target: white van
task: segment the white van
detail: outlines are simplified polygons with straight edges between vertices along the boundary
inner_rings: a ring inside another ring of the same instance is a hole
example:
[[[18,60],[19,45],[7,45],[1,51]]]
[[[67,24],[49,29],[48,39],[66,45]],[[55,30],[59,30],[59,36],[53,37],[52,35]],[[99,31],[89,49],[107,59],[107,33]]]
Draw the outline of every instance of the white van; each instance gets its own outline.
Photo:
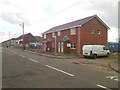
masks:
[[[82,49],[83,53],[83,55],[85,58],[88,57],[96,58],[98,56],[109,56],[110,55],[110,51],[103,45],[84,45]]]

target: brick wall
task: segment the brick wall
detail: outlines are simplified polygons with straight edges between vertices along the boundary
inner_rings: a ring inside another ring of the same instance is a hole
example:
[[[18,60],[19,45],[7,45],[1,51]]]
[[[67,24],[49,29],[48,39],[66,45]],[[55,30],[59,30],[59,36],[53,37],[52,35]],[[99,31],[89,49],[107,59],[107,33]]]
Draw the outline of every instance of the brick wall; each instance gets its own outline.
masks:
[[[108,33],[106,26],[105,28],[101,22],[100,22],[95,18],[85,24],[81,27],[80,36],[80,42],[81,48],[82,50],[82,46],[85,44],[102,44],[106,46],[109,46],[107,45],[108,39],[107,31]],[[101,34],[97,34],[97,30],[101,30],[100,31]],[[94,34],[92,34],[92,29],[96,30],[95,31]]]

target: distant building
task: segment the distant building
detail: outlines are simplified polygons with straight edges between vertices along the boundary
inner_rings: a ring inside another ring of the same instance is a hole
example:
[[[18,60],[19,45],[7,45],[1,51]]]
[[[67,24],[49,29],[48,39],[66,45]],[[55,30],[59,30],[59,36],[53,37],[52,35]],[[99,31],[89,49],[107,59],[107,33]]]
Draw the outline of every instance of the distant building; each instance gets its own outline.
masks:
[[[23,37],[23,35],[19,36],[16,40],[16,44],[20,45],[21,47],[23,44],[24,41],[24,44],[27,48],[29,44],[36,41],[36,40],[32,34],[31,33],[27,33],[26,35],[25,33]],[[24,36],[24,40],[23,38]]]
[[[108,49],[113,52],[120,52],[120,42],[109,42],[108,45]]]
[[[102,44],[106,46],[108,46],[108,31],[109,27],[96,15],[95,15],[88,17],[78,20],[61,25],[54,27],[43,33],[42,32],[43,40],[43,46],[44,52],[55,52],[55,51],[59,53],[73,53],[78,54],[78,55],[82,53],[82,49],[83,45],[88,44]]]
[[[36,49],[40,49],[42,46],[42,37],[38,36],[34,36],[34,37],[36,41],[35,42],[31,42],[30,44],[30,48]]]
[[[39,49],[42,45],[42,37],[38,36],[34,36],[30,33],[25,34],[23,35],[25,36],[22,35],[17,38],[13,38],[9,40],[5,40],[7,41],[2,42],[2,45],[6,47],[12,46],[17,47],[22,47],[23,45],[24,44],[24,47],[28,47],[29,49],[29,46],[31,43],[35,45],[37,48],[39,45]],[[23,38],[24,37],[24,40]],[[23,43],[23,42],[24,42],[24,43]]]
[[[10,46],[15,46],[16,44],[16,39],[18,38],[13,38],[11,39],[10,40]]]

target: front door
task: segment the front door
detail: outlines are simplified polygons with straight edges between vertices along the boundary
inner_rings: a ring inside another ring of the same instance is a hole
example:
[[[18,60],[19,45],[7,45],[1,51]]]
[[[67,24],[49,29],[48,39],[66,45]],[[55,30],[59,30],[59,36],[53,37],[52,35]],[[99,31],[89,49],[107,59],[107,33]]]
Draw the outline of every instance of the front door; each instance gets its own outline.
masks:
[[[60,41],[58,44],[58,52],[60,52]]]
[[[64,47],[64,43],[62,41],[61,43],[61,52],[63,52]]]

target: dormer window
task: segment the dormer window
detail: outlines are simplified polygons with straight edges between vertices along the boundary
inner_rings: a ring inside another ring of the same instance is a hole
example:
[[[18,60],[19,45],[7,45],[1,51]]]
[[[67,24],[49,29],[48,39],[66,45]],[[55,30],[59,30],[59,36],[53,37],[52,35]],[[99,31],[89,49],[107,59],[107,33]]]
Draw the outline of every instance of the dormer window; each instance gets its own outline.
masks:
[[[70,35],[75,35],[76,33],[76,28],[72,28],[71,30],[70,28]]]

